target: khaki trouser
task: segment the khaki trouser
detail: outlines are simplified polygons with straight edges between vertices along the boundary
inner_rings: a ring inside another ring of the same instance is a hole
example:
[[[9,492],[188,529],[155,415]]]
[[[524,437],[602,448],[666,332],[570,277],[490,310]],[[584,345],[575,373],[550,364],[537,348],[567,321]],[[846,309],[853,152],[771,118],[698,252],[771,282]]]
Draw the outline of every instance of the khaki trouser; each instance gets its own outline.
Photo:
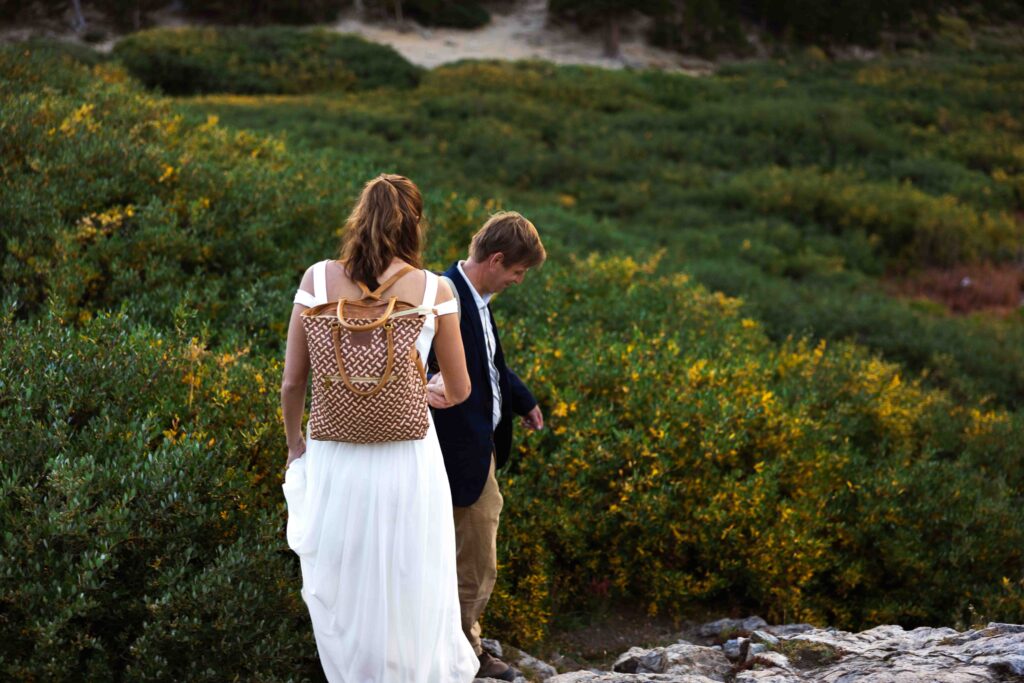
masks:
[[[503,500],[495,475],[495,461],[492,453],[490,469],[484,488],[478,500],[468,507],[454,507],[458,583],[463,631],[478,655],[482,653],[480,620],[494,587],[497,574],[496,537]]]

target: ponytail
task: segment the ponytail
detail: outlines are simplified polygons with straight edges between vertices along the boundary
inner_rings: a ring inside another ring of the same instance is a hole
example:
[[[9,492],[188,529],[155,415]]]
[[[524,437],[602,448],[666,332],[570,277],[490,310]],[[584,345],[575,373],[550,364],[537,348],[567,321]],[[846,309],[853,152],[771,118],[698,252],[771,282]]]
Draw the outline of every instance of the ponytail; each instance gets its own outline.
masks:
[[[378,286],[378,278],[396,257],[416,267],[421,268],[422,230],[420,220],[423,206],[421,193],[412,181],[400,175],[383,174],[366,183],[345,225],[341,257],[351,278],[374,289]]]

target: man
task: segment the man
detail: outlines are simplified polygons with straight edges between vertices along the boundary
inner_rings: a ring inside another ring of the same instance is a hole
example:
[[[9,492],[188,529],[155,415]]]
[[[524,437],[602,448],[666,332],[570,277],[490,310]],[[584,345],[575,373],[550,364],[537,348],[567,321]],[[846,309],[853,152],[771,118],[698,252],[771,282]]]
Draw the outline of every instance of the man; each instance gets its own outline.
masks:
[[[512,444],[512,413],[522,416],[524,425],[537,431],[543,427],[543,415],[534,397],[518,377],[507,368],[489,303],[491,297],[512,285],[520,284],[529,268],[542,264],[547,255],[534,225],[517,212],[500,212],[491,217],[473,237],[468,260],[456,262],[445,272],[459,301],[461,331],[472,388],[469,399],[453,407],[444,400],[443,378],[435,373],[428,387],[428,400],[434,409],[434,420],[448,475],[454,507],[459,591],[463,630],[481,661],[477,677],[513,681],[516,672],[513,668],[482,650],[479,622],[497,579],[496,536],[503,501],[494,472],[507,462]],[[429,365],[436,370],[433,354]]]

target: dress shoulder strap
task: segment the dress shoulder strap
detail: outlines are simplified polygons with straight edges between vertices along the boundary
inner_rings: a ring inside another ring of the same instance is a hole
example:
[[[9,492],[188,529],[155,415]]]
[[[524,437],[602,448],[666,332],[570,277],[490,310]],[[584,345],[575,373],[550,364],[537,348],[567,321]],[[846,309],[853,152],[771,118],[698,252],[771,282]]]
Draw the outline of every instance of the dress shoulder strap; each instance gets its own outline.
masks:
[[[449,314],[453,312],[458,313],[461,318],[461,304],[459,291],[452,279],[445,275],[439,277],[446,282],[453,295],[453,299],[446,302],[437,307],[438,315],[442,315]]]
[[[300,288],[296,292],[293,302],[307,307],[308,308],[318,305],[316,298],[308,292]]]
[[[326,272],[327,260],[316,263],[313,267],[314,285],[314,297],[319,304],[327,303]]]
[[[432,309],[436,300],[439,279],[437,275],[428,270],[424,270],[426,281],[423,301],[421,305],[422,308]]]

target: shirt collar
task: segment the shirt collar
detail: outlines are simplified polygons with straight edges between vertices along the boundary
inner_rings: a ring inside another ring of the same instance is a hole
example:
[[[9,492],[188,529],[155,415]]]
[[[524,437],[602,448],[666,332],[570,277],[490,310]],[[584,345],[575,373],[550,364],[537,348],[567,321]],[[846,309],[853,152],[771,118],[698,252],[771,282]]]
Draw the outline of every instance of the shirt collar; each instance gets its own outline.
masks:
[[[481,295],[477,290],[465,272],[463,265],[465,261],[460,260],[457,265],[458,270],[469,286],[477,305],[478,309],[482,309],[486,307],[494,294]]]

